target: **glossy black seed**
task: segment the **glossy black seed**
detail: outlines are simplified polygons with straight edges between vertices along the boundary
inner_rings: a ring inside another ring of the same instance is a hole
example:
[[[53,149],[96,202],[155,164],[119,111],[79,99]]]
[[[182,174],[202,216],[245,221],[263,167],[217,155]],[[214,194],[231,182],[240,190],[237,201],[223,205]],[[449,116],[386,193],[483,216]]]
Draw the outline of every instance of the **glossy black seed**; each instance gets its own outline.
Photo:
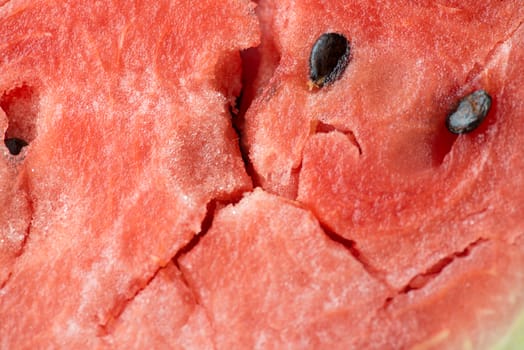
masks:
[[[321,87],[330,84],[339,79],[347,66],[350,58],[350,46],[348,41],[343,35],[336,33],[323,33],[317,40],[312,48],[309,61],[310,71],[310,86]]]
[[[4,142],[9,151],[12,155],[17,155],[21,152],[22,148],[28,145],[29,144],[25,141],[21,139],[17,138],[8,138],[4,140]]]
[[[449,131],[456,134],[461,134],[469,132],[473,130],[479,126],[486,116],[491,106],[492,99],[486,91],[482,90],[478,90],[463,98],[460,102],[457,109],[449,115],[446,121],[446,125]]]

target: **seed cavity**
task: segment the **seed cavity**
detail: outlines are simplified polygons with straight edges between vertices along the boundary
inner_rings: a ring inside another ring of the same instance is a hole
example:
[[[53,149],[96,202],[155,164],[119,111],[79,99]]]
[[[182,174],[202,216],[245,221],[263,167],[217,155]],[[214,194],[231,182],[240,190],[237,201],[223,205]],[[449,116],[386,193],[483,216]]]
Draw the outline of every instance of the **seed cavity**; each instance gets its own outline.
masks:
[[[324,33],[316,41],[312,48],[309,60],[310,71],[308,84],[311,91],[314,87],[320,88],[330,84],[339,79],[349,63],[350,57],[350,46],[346,37],[338,33]]]
[[[17,138],[9,138],[4,140],[5,145],[8,149],[11,154],[13,155],[17,155],[21,152],[22,148],[28,145],[29,144],[25,141],[21,139]]]
[[[4,112],[7,119],[7,128],[3,136],[4,144],[11,155],[15,156],[20,154],[23,148],[32,143],[36,136],[37,132],[36,124],[40,111],[40,97],[37,89],[33,86],[24,83],[21,85],[0,93],[0,109]]]
[[[471,132],[479,126],[485,118],[491,107],[492,99],[490,95],[485,90],[478,90],[468,95],[461,100],[456,110],[447,117],[446,124],[447,128],[451,133],[460,134]]]

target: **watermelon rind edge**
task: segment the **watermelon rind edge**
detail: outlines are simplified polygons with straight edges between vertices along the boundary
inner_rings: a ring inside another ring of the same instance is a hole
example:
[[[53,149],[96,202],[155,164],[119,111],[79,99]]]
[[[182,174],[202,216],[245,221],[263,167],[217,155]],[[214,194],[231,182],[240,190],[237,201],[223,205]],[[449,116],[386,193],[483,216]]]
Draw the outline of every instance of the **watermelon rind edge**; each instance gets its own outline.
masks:
[[[516,318],[509,330],[492,348],[491,350],[524,350],[524,310],[521,310],[521,312]]]

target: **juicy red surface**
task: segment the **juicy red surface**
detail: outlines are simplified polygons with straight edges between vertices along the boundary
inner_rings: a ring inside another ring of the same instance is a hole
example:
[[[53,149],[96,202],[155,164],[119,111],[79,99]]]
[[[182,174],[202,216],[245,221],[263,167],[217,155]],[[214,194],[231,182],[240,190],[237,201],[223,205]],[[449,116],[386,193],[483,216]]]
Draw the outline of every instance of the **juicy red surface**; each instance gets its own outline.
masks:
[[[367,156],[365,146],[361,157],[357,148],[346,135],[338,131],[311,136],[305,146],[300,180],[298,200],[307,204],[318,216],[320,220],[342,236],[355,241],[363,255],[369,258],[370,263],[384,274],[390,285],[400,288],[418,273],[422,273],[437,261],[455,251],[460,251],[470,243],[480,238],[502,239],[512,243],[524,230],[524,179],[522,171],[524,163],[515,140],[522,138],[524,125],[510,116],[524,115],[522,67],[524,60],[524,29],[522,28],[498,48],[491,60],[477,76],[463,88],[470,90],[480,86],[491,92],[495,103],[485,124],[473,133],[458,137],[440,165],[408,175],[396,173]]]
[[[324,234],[315,218],[292,202],[266,193],[257,188],[254,193],[247,195],[239,204],[225,208],[216,215],[211,228],[200,242],[181,262],[182,270],[199,296],[200,302],[209,310],[216,334],[216,347],[222,349],[230,349],[240,345],[244,348],[283,348],[287,346],[298,348],[310,348],[327,347],[347,348],[354,347],[366,334],[365,330],[375,315],[374,310],[378,309],[387,295],[387,289],[378,281],[374,280],[348,252],[345,247],[332,241]]]
[[[458,257],[456,261],[443,270],[439,277],[431,281],[423,288],[398,296],[378,314],[366,340],[358,348],[387,349],[397,349],[408,347],[423,349],[447,349],[451,350],[459,348],[490,349],[489,345],[500,341],[501,335],[508,331],[506,320],[513,320],[515,313],[515,300],[519,300],[522,309],[522,291],[524,287],[524,279],[519,271],[524,264],[524,252],[522,244],[508,244],[495,241],[478,243],[466,256]]]
[[[411,329],[390,315],[392,327],[412,335],[401,339],[394,348],[402,348],[431,338],[430,329],[449,327],[450,331],[441,341],[440,348],[453,347],[464,342],[483,347],[490,342],[478,330],[492,328],[489,323],[507,324],[522,303],[524,294],[511,288],[521,283],[521,275],[500,275],[500,283],[505,286],[499,290],[486,290],[483,301],[477,300],[473,288],[464,293],[464,300],[470,298],[475,305],[492,304],[487,295],[511,301],[505,306],[498,306],[502,311],[490,320],[467,315],[453,307],[450,275],[430,272],[447,261],[460,266],[464,261],[451,258],[480,239],[503,241],[523,251],[517,240],[524,232],[524,163],[520,146],[524,125],[517,116],[524,114],[523,96],[524,30],[524,11],[518,2],[441,1],[437,2],[372,2],[276,1],[266,0],[263,7],[272,9],[272,16],[261,17],[270,33],[272,49],[261,47],[260,57],[269,56],[268,50],[275,50],[280,60],[260,63],[264,81],[245,115],[244,140],[257,182],[267,191],[297,200],[311,210],[328,230],[353,243],[357,256],[377,278],[399,292],[409,291],[428,275],[438,276],[442,285],[435,289],[428,286],[427,309],[409,312],[412,322],[425,325]],[[309,53],[314,42],[323,32],[340,32],[351,41],[352,59],[341,79],[329,87],[311,91],[307,87]],[[445,129],[445,118],[463,96],[481,87],[493,96],[494,104],[484,124],[471,134],[455,137]],[[423,321],[425,313],[437,313],[444,310],[434,323]],[[510,261],[508,269],[521,270],[520,260]],[[383,323],[377,321],[376,332],[386,325],[389,314],[385,314]],[[462,319],[463,329],[446,318]],[[442,303],[430,299],[430,292],[442,298]],[[388,333],[381,344],[395,336]],[[492,254],[490,264],[497,265]]]
[[[341,2],[259,0],[257,8],[244,0],[212,1],[0,1],[0,128],[7,137],[21,137],[30,143],[19,156],[0,154],[0,285],[0,348],[186,348],[209,349],[254,348],[426,349],[483,348],[496,341],[524,306],[524,203],[522,139],[524,125],[517,116],[524,114],[524,8],[516,2],[439,1]],[[352,60],[340,81],[320,90],[307,90],[309,48],[319,35],[327,31],[338,31],[351,39]],[[443,120],[458,98],[476,88],[485,88],[495,100],[485,123],[474,133],[457,137],[446,133]],[[243,94],[234,133],[229,110],[242,89]],[[243,164],[239,148],[239,137],[249,163]]]
[[[0,348],[98,347],[112,321],[159,270],[199,231],[209,201],[237,196],[252,187],[245,170],[227,108],[240,90],[240,49],[258,44],[258,27],[252,4],[244,1],[209,2],[175,1],[116,1],[10,1],[0,8],[0,91],[2,110],[0,121],[3,132],[21,132],[20,124],[34,124],[35,135],[22,155],[14,159],[3,152],[0,161],[2,211],[0,215],[0,320]],[[30,121],[17,105],[24,98],[36,109]],[[32,98],[13,93],[22,87],[32,92]],[[184,337],[180,332],[172,336]]]
[[[524,10],[515,2],[490,1],[480,4],[476,1],[461,2],[460,5],[441,1],[437,3],[402,1],[390,2],[324,1],[275,1],[267,0],[263,6],[272,9],[272,16],[262,17],[273,41],[261,47],[261,57],[270,57],[269,51],[276,51],[281,59],[269,80],[266,74],[260,75],[268,84],[257,95],[245,117],[245,136],[251,161],[262,186],[272,192],[294,198],[296,194],[303,151],[308,138],[315,133],[318,122],[331,125],[341,131],[354,133],[368,167],[375,166],[376,172],[385,168],[394,175],[405,177],[438,167],[454,139],[447,136],[443,126],[446,115],[469,86],[493,56],[492,50],[509,37],[524,18]],[[309,91],[307,81],[309,72],[308,59],[312,45],[321,34],[327,32],[338,32],[346,36],[351,44],[352,59],[341,79],[328,88]],[[275,65],[275,60],[269,60],[258,69],[264,72]]]
[[[204,308],[200,305],[190,289],[186,285],[180,271],[171,263],[157,273],[152,282],[134,299],[117,320],[109,326],[110,336],[106,338],[107,344],[115,348],[131,348],[142,349],[154,347],[158,349],[165,348],[210,349],[213,345],[214,331],[206,315]]]

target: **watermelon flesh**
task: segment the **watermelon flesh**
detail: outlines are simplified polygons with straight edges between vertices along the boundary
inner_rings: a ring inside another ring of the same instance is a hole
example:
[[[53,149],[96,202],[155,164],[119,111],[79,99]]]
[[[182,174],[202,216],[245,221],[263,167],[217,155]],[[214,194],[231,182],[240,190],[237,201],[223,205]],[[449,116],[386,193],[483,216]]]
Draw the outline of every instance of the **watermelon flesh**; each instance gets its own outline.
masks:
[[[476,250],[477,243],[492,240],[523,248],[517,242],[523,231],[524,203],[522,160],[518,147],[523,125],[516,116],[522,115],[523,14],[521,6],[511,2],[478,4],[473,2],[426,4],[422,3],[374,4],[303,1],[285,2],[265,1],[273,16],[260,18],[268,22],[280,57],[276,68],[246,113],[244,125],[245,143],[259,184],[273,193],[296,199],[315,214],[326,231],[343,238],[369,272],[402,295],[424,287],[432,288],[432,279],[451,265],[465,263],[456,256]],[[324,32],[340,32],[348,37],[352,45],[352,60],[340,80],[330,87],[311,92],[306,84],[309,52],[316,39]],[[462,96],[481,87],[493,95],[495,103],[486,122],[473,134],[455,137],[445,130],[445,118]],[[432,309],[410,313],[409,320],[417,325],[416,331],[395,321],[396,334],[385,332],[378,348],[387,348],[388,341],[399,338],[398,344],[389,343],[392,348],[408,347],[433,336],[428,330],[432,322],[443,327],[451,314],[448,306],[442,315],[422,322],[416,316],[433,313]],[[457,348],[461,341],[478,348],[490,342],[470,329],[470,338],[458,335],[460,326],[468,330],[466,318],[461,312],[452,314],[464,322],[440,334],[439,342],[422,348]],[[522,288],[517,283],[506,285],[509,300],[521,306]],[[259,49],[262,64],[273,70],[274,61],[263,61],[268,56],[263,45]],[[521,259],[509,262],[517,271],[522,269]],[[381,333],[385,326],[378,322],[375,331]],[[506,316],[501,312],[496,318],[501,324]],[[398,337],[400,331],[413,337]]]
[[[401,289],[450,254],[461,251],[480,238],[504,239],[511,243],[523,232],[524,192],[520,151],[516,150],[523,125],[510,116],[522,115],[522,74],[523,8],[510,2],[494,2],[480,5],[476,2],[461,2],[460,6],[401,3],[370,4],[303,1],[289,3],[268,1],[273,8],[269,26],[281,56],[279,65],[245,116],[244,131],[250,158],[260,184],[269,191],[298,200],[312,210],[327,229],[354,242],[367,264],[394,289]],[[321,33],[337,31],[347,36],[352,44],[352,60],[340,81],[325,89],[311,92],[303,81],[308,75],[308,58],[312,45]],[[489,90],[495,101],[490,117],[482,127],[470,136],[455,137],[445,130],[445,117],[462,96],[478,88]]]
[[[125,309],[117,320],[111,326],[111,335],[105,338],[105,345],[115,348],[153,348],[158,349],[165,348],[212,349],[213,345],[214,333],[204,308],[199,304],[192,292],[187,286],[181,273],[171,261],[166,267],[161,269],[148,286],[140,293],[134,299]]]
[[[439,165],[453,140],[442,128],[442,119],[468,87],[467,83],[474,79],[493,55],[493,48],[513,33],[523,18],[522,9],[509,2],[494,2],[480,5],[473,1],[463,2],[455,9],[445,6],[442,2],[432,5],[417,4],[411,7],[412,2],[389,4],[362,4],[355,2],[332,2],[326,5],[316,1],[282,2],[264,1],[262,6],[272,8],[271,15],[261,19],[268,21],[274,43],[270,47],[277,49],[280,64],[275,68],[275,59],[263,59],[270,56],[261,45],[261,80],[268,79],[266,71],[276,70],[264,92],[253,102],[253,106],[246,116],[245,136],[252,162],[262,185],[273,192],[295,198],[298,185],[298,176],[305,140],[325,124],[340,131],[353,134],[364,157],[400,176],[422,171]],[[308,59],[312,44],[321,34],[330,31],[339,31],[350,39],[352,47],[352,60],[340,83],[313,95],[303,81],[308,74]],[[381,147],[374,147],[376,140],[381,140]],[[473,31],[476,35],[464,35]],[[285,118],[292,114],[296,118]]]
[[[184,0],[148,2],[40,1],[0,1],[0,124],[6,138],[17,137],[30,142],[17,157],[4,150],[0,160],[0,289],[0,348],[151,348],[228,349],[233,348],[482,349],[498,342],[524,308],[524,187],[522,151],[523,122],[524,8],[517,3],[460,1],[375,3],[259,0],[257,7],[248,1],[192,2]],[[321,89],[310,91],[307,86],[309,50],[318,36],[334,30],[349,37],[353,58],[340,80]],[[456,137],[445,130],[445,117],[463,95],[482,87],[495,101],[485,122],[473,133]],[[242,90],[242,97],[235,126],[240,132],[240,144],[229,114]]]
[[[343,348],[354,347],[375,315],[372,311],[366,315],[361,314],[361,310],[376,310],[387,296],[388,289],[380,282],[370,276],[343,246],[330,240],[323,232],[318,222],[310,213],[298,207],[296,203],[270,195],[258,189],[236,205],[227,207],[218,212],[208,233],[194,249],[180,260],[182,270],[200,297],[200,302],[210,310],[211,320],[216,332],[216,347],[222,349],[229,349],[241,344],[243,348],[284,348],[290,346],[299,348],[338,347]]]
[[[122,312],[128,300],[146,286],[153,277],[197,233],[206,214],[206,204],[212,200],[235,197],[251,188],[251,180],[246,174],[227,108],[239,93],[241,64],[239,50],[258,44],[259,30],[252,3],[237,1],[223,2],[219,8],[212,2],[194,4],[188,1],[130,2],[57,1],[12,1],[3,6],[0,13],[2,59],[0,89],[6,97],[21,88],[33,91],[35,138],[15,161],[6,152],[2,160],[2,193],[6,208],[2,210],[1,257],[0,346],[4,348],[21,347],[96,347],[111,324]],[[4,104],[1,123],[4,132],[13,125],[24,122],[12,106],[16,101]],[[186,50],[186,38],[191,38],[208,49]],[[218,25],[203,20],[209,16],[222,18]],[[181,11],[187,15],[185,24],[178,15]]]
[[[491,242],[482,242],[470,249],[467,256],[457,258],[455,263],[449,265],[438,278],[429,282],[424,288],[398,296],[383,310],[384,314],[376,318],[382,320],[375,323],[369,339],[378,348],[401,348],[407,343],[419,348],[485,348],[499,339],[500,335],[505,333],[507,325],[500,321],[515,319],[515,306],[522,311],[522,300],[523,280],[518,268],[524,265],[522,247],[495,241]],[[456,311],[459,304],[461,311]],[[404,324],[401,329],[398,323]]]

